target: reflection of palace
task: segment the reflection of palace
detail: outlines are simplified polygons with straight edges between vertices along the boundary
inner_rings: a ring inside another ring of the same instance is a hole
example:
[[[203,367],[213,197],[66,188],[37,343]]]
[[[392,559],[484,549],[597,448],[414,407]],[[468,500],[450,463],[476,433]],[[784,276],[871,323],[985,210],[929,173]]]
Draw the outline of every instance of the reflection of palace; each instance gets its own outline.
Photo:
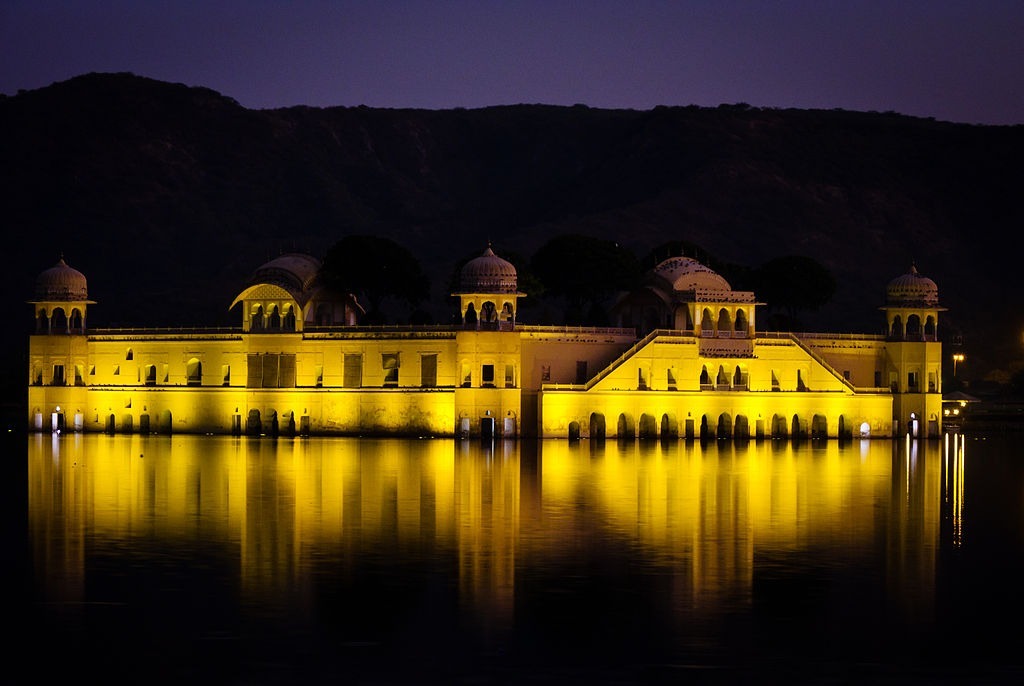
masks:
[[[356,577],[359,567],[401,568],[415,559],[423,568],[457,570],[459,606],[485,629],[500,630],[514,622],[516,587],[547,574],[557,577],[626,553],[634,564],[671,577],[676,607],[713,614],[749,602],[758,568],[796,557],[829,566],[885,570],[893,601],[908,610],[929,608],[932,602],[943,498],[951,493],[938,442],[890,441],[829,442],[813,451],[778,442],[738,445],[729,442],[652,444],[610,442],[590,450],[563,440],[540,441],[538,456],[524,457],[525,443],[503,442],[491,448],[474,441],[339,439],[275,442],[226,437],[179,437],[34,434],[28,445],[28,520],[36,564],[54,598],[71,600],[86,592],[83,578],[91,556],[124,556],[145,567],[143,557],[189,559],[196,551],[237,572],[244,593],[271,602],[309,587],[320,573]]]
[[[462,323],[449,326],[359,327],[362,310],[354,296],[331,293],[319,285],[320,262],[309,255],[285,254],[259,267],[231,306],[240,309],[241,326],[227,330],[88,329],[86,277],[63,261],[39,274],[33,301],[36,329],[30,340],[28,422],[34,431],[62,430],[128,433],[188,433],[296,435],[402,435],[571,438],[757,438],[941,436],[941,347],[937,334],[939,306],[936,284],[913,269],[888,283],[884,335],[767,333],[756,330],[755,293],[734,290],[721,276],[689,257],[670,257],[649,273],[644,288],[621,298],[613,312],[622,328],[584,328],[525,325],[517,321],[518,293],[516,269],[489,249],[463,267],[458,293]]]

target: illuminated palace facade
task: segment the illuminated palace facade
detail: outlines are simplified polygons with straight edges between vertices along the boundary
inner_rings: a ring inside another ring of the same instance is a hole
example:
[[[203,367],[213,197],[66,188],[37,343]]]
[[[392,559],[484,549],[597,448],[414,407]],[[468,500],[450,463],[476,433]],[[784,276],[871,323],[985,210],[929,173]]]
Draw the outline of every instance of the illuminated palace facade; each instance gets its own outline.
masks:
[[[602,439],[759,439],[937,437],[941,435],[941,346],[937,334],[939,307],[937,285],[913,269],[889,282],[884,306],[886,334],[769,333],[757,331],[755,293],[733,290],[725,279],[691,257],[668,258],[647,275],[644,287],[621,298],[613,309],[618,328],[531,326],[517,322],[519,293],[515,267],[488,248],[462,268],[458,293],[461,323],[441,326],[360,326],[362,309],[354,295],[333,293],[320,283],[318,259],[304,254],[281,255],[258,268],[229,308],[239,312],[240,326],[223,329],[90,329],[87,324],[87,278],[62,260],[37,276],[33,301],[35,328],[29,346],[28,419],[30,430],[129,433],[195,433],[280,436],[312,435]]]

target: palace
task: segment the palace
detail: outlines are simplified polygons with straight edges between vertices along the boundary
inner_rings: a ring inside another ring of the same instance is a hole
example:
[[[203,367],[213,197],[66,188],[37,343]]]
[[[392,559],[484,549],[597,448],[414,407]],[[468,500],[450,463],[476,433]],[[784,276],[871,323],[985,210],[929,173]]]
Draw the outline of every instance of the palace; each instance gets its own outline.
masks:
[[[89,329],[87,278],[62,260],[38,276],[32,301],[35,324],[29,347],[28,418],[30,430],[168,434],[173,432],[271,436],[366,435],[592,439],[759,439],[938,437],[942,431],[941,343],[938,338],[938,287],[914,268],[889,282],[883,307],[886,334],[769,333],[757,331],[755,293],[734,290],[723,277],[691,257],[667,258],[647,275],[644,287],[621,298],[612,311],[618,328],[533,326],[516,321],[520,294],[515,267],[488,249],[463,267],[457,293],[461,323],[441,326],[360,326],[363,310],[355,296],[331,292],[319,282],[320,260],[305,254],[284,254],[257,268],[229,308],[239,312],[240,326],[221,329]]]

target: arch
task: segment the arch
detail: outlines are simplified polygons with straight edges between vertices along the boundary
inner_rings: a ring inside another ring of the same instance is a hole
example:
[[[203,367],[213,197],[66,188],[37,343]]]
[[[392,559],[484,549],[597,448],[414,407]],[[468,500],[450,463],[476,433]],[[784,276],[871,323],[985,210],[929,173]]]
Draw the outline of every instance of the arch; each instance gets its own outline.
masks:
[[[732,416],[728,413],[723,413],[719,415],[716,430],[716,438],[721,439],[728,439],[732,438]]]
[[[852,439],[852,427],[844,415],[839,415],[838,420],[837,437],[840,439]]]
[[[108,415],[106,422],[106,427],[105,431],[110,434],[114,434],[116,431],[116,416],[112,413]]]
[[[920,339],[923,333],[921,319],[918,314],[912,314],[907,317],[905,329],[905,334],[906,338],[916,340]]]
[[[497,311],[494,302],[490,301],[485,301],[482,305],[480,311],[480,323],[492,323],[497,321]]]
[[[870,423],[866,421],[862,421],[859,426],[858,433],[860,438],[869,438],[871,435],[871,430]]]
[[[278,307],[276,304],[272,304],[268,307],[267,324],[267,328],[271,330],[281,330],[281,315]]]
[[[734,438],[737,440],[748,440],[750,436],[749,419],[744,415],[737,415],[735,420],[733,432]]]
[[[606,421],[604,415],[601,413],[593,413],[590,415],[589,426],[589,434],[591,439],[601,441],[605,439],[606,435]]]
[[[617,437],[621,440],[633,440],[636,436],[635,422],[630,414],[626,413],[621,413],[618,418],[617,425]]]
[[[699,380],[700,385],[703,387],[708,387],[712,386],[712,382],[706,365],[703,365]]]
[[[568,426],[568,439],[572,441],[576,441],[580,440],[581,436],[581,428],[579,422],[575,421],[571,421]]]
[[[823,439],[828,438],[828,433],[827,418],[821,414],[814,414],[811,421],[810,434],[812,439]]]
[[[82,312],[77,308],[73,308],[70,316],[68,325],[71,332],[80,333],[84,331],[84,318]]]
[[[151,433],[151,416],[147,413],[142,413],[139,418],[139,434],[147,434]]]
[[[786,417],[782,415],[776,414],[772,416],[771,425],[771,437],[783,439],[787,438],[788,434],[788,425]]]
[[[791,434],[792,440],[796,441],[806,437],[806,427],[798,414],[794,414],[791,421]]]
[[[920,435],[920,420],[917,414],[912,412],[907,424],[907,434],[912,438],[918,438]]]
[[[286,331],[296,331],[296,317],[294,308],[289,302],[283,306],[283,313],[281,325],[281,328]]]
[[[246,434],[252,436],[259,436],[262,432],[262,425],[260,411],[257,409],[249,409],[246,422]]]
[[[269,410],[267,413],[267,422],[269,431],[268,432],[270,436],[276,438],[279,434],[279,420],[277,410]]]
[[[156,366],[153,364],[148,364],[143,367],[144,375],[144,385],[149,386],[156,386]]]
[[[49,321],[45,309],[41,308],[38,311],[35,319],[36,323],[35,332],[40,334],[49,332]]]
[[[747,386],[748,374],[745,368],[741,365],[736,365],[734,371],[732,381],[732,388],[744,389]]]
[[[158,431],[162,430],[169,434],[172,433],[172,415],[170,410],[162,410],[159,414],[157,429]]]
[[[54,333],[68,333],[68,323],[66,314],[63,308],[58,307],[53,310],[51,317],[50,331]]]
[[[899,339],[903,337],[903,325],[901,315],[896,315],[892,321],[890,329],[890,337]]]
[[[715,326],[714,318],[710,308],[704,308],[701,318],[701,335],[705,335],[705,332],[710,332],[709,336],[714,334]]]
[[[705,442],[711,438],[711,428],[710,428],[707,415],[702,415],[700,423],[699,434],[699,438],[701,442]]]
[[[464,323],[468,326],[475,326],[477,323],[477,315],[474,303],[470,302],[467,306],[464,315]]]
[[[722,389],[723,388],[728,389],[730,385],[730,377],[723,365],[720,365],[716,376],[716,388]]]
[[[678,422],[674,415],[666,414],[662,414],[660,425],[660,436],[662,440],[679,439],[679,431]]]
[[[732,330],[732,319],[728,310],[724,307],[720,309],[718,317],[718,332],[727,332]]]
[[[264,327],[264,312],[262,304],[254,304],[251,311],[250,322],[250,330],[262,330]]]
[[[501,316],[502,320],[508,322],[514,322],[514,311],[512,302],[507,301],[502,304]]]
[[[748,331],[749,326],[746,313],[744,309],[738,309],[736,315],[734,329],[736,332],[746,334]]]
[[[640,416],[638,431],[638,435],[641,440],[648,440],[657,438],[658,434],[658,430],[655,416],[645,413]]]
[[[935,340],[937,332],[937,321],[934,315],[927,315],[924,326],[924,334],[927,340]]]

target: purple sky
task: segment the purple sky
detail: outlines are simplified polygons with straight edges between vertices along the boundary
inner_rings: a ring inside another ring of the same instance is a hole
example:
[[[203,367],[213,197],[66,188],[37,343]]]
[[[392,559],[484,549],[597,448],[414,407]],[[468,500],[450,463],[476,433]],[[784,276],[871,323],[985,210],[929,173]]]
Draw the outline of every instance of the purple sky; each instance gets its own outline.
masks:
[[[1024,124],[1024,0],[688,0],[666,1],[458,0],[378,1],[163,0],[0,0],[0,92],[10,95],[92,71],[127,71],[161,80],[209,87],[251,108],[351,105],[439,109],[525,103],[648,109],[660,104],[712,106],[743,101],[755,106],[888,111],[965,123]]]

